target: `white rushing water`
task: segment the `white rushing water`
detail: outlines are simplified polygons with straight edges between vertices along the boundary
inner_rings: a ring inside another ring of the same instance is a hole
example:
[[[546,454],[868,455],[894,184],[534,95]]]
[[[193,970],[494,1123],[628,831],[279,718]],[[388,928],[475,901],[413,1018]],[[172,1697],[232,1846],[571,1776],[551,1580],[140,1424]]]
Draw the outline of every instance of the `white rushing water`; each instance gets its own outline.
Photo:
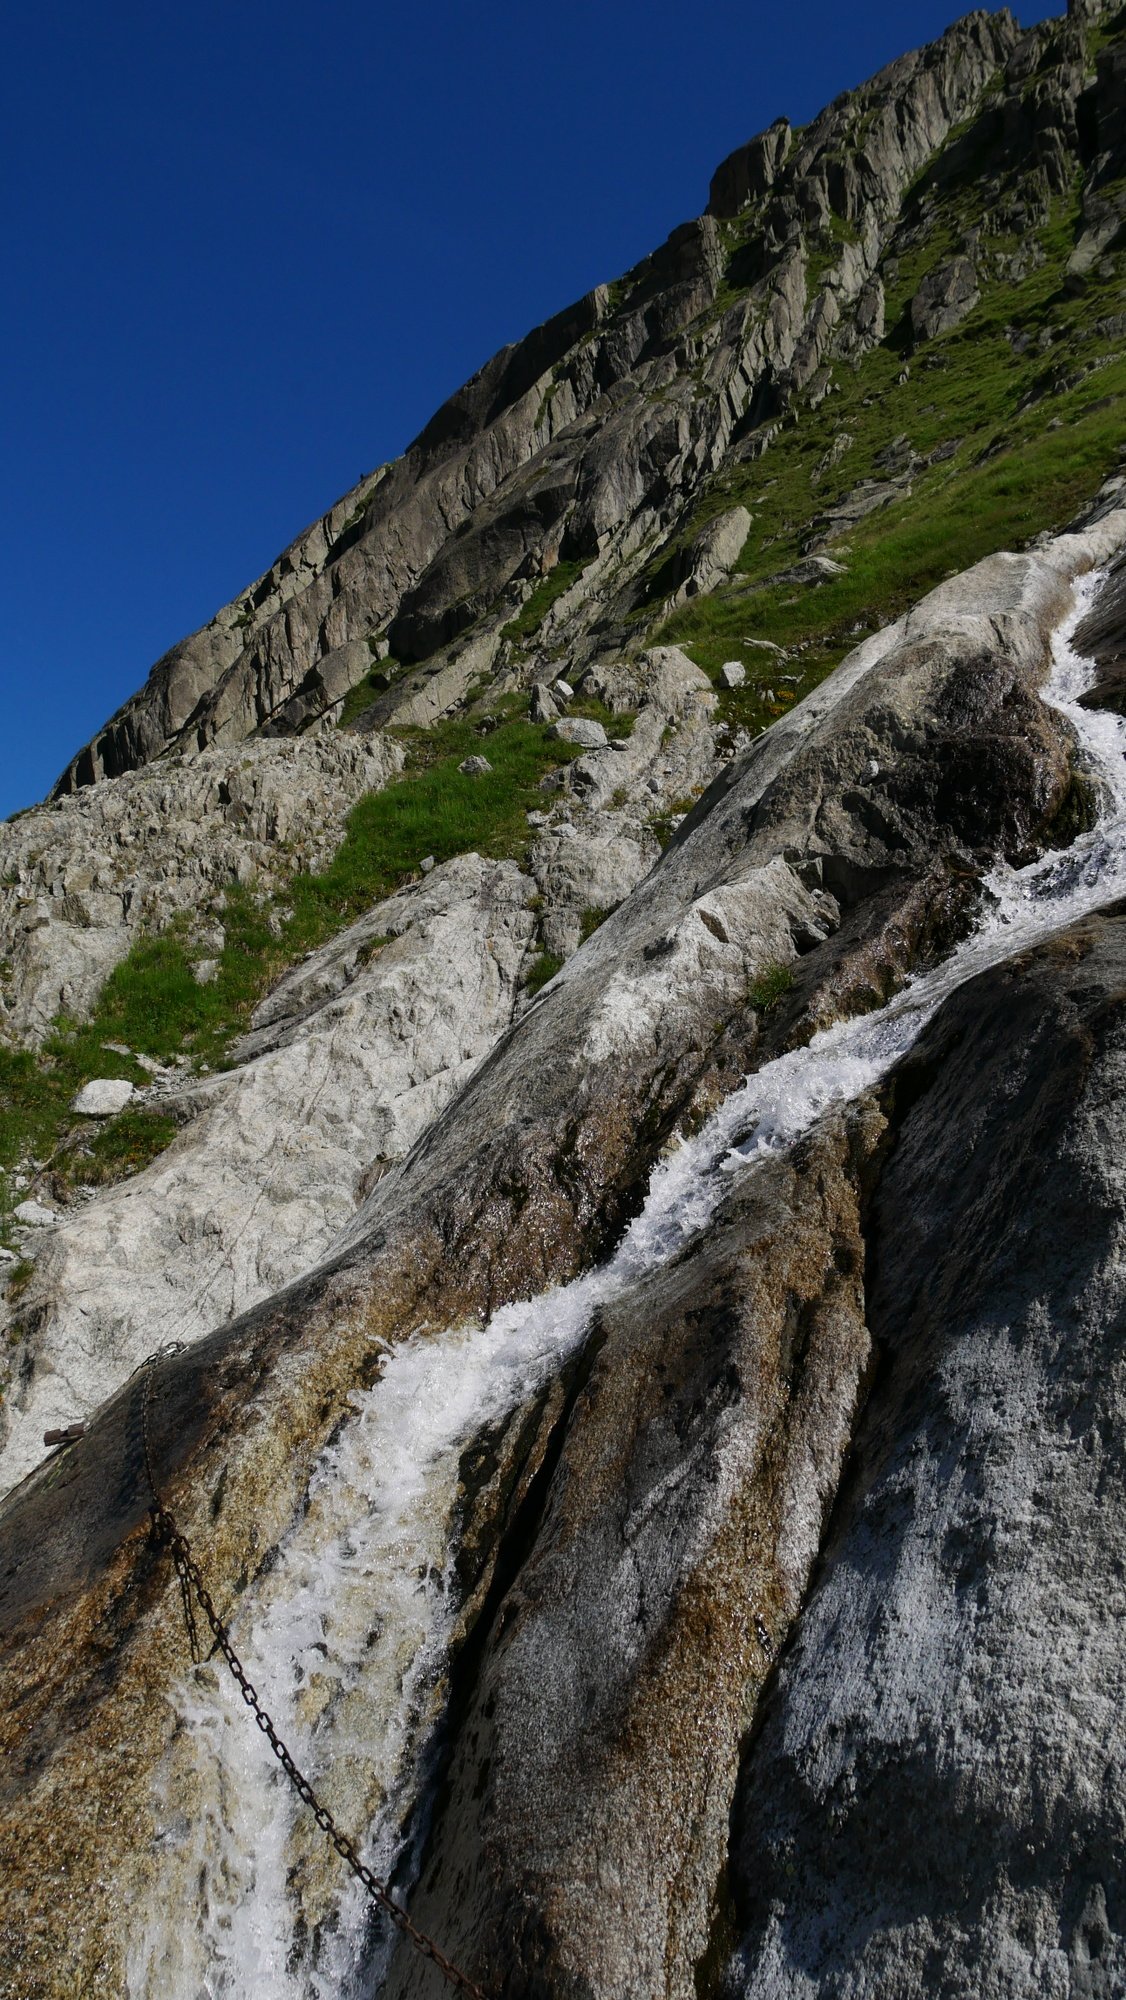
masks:
[[[448,1647],[454,1619],[453,1564],[460,1457],[467,1442],[519,1406],[577,1350],[597,1307],[676,1256],[708,1223],[737,1175],[792,1144],[829,1109],[873,1087],[910,1048],[944,1000],[965,981],[1126,891],[1126,721],[1077,706],[1093,675],[1070,643],[1098,579],[1078,585],[1073,613],[1056,635],[1046,698],[1068,716],[1101,801],[1096,830],[1017,871],[1001,866],[987,879],[979,927],[939,970],[911,982],[879,1012],[837,1025],[761,1070],[730,1096],[700,1133],[654,1172],[646,1203],[607,1265],[540,1297],[506,1307],[487,1324],[420,1336],[391,1351],[377,1386],[352,1398],[356,1414],[318,1465],[305,1513],[232,1629],[246,1666],[293,1751],[348,1830],[368,1828],[364,1857],[382,1873],[400,1857],[405,1810],[426,1782],[425,1758],[440,1719]],[[364,1904],[291,1796],[228,1678],[209,1668],[187,1678],[175,1697],[181,1727],[164,1761],[163,1900],[132,1949],[130,2000],[338,2000],[365,2000],[379,1991],[383,1967]],[[303,1870],[306,1924],[300,1928],[289,1871]]]

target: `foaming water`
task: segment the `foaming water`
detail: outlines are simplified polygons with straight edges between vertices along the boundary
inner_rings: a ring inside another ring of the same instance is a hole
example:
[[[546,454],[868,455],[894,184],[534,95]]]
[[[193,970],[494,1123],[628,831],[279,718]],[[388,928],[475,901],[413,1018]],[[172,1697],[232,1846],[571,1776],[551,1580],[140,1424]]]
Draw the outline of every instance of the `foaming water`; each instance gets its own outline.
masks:
[[[790,1146],[828,1110],[869,1090],[906,1053],[946,998],[967,980],[1126,892],[1126,721],[1078,706],[1094,673],[1073,651],[1072,636],[1100,579],[1079,584],[1072,614],[1056,634],[1046,698],[1069,718],[1100,804],[1097,827],[1070,846],[1016,871],[1002,865],[987,878],[978,928],[938,970],[910,982],[880,1012],[836,1025],[760,1070],[727,1099],[701,1132],[654,1172],[645,1204],[608,1264],[538,1298],[505,1307],[486,1325],[420,1336],[389,1352],[380,1382],[352,1398],[355,1414],[316,1468],[304,1514],[233,1627],[236,1646],[299,1762],[352,1835],[367,1828],[363,1856],[378,1872],[412,1872],[406,1845],[411,1805],[427,1792],[428,1762],[444,1706],[446,1665],[457,1612],[454,1567],[461,1454],[468,1441],[527,1401],[580,1345],[596,1309],[675,1257],[705,1228],[737,1175]],[[338,2000],[371,2000],[382,1984],[385,1948],[367,1907],[291,1795],[228,1678],[208,1668],[192,1674],[174,1695],[180,1726],[162,1768],[162,1902],[134,1943],[129,1969],[130,2000]]]

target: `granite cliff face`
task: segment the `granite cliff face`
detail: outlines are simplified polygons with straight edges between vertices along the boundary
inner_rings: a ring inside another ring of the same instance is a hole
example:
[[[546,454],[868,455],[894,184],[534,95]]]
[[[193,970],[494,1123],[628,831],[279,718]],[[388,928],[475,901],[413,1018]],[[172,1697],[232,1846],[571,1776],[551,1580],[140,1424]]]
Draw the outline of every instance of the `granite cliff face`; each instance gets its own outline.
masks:
[[[497,356],[442,409],[402,459],[376,471],[302,535],[242,597],[156,665],[146,685],[74,760],[59,783],[62,793],[174,750],[186,754],[264,734],[301,732],[335,715],[381,654],[396,663],[388,688],[372,691],[371,716],[425,722],[451,708],[482,675],[518,685],[534,671],[527,661],[545,647],[573,664],[596,656],[638,605],[638,583],[671,562],[707,591],[736,565],[746,538],[735,512],[725,558],[684,539],[704,496],[721,494],[724,475],[766,451],[778,427],[834,391],[834,379],[883,339],[902,266],[923,245],[930,266],[906,306],[914,340],[926,343],[966,319],[992,266],[1032,265],[1043,252],[1028,234],[1083,177],[1070,264],[1089,273],[1121,229],[1122,49],[1093,50],[1081,7],[1025,35],[1008,12],[969,14],[931,47],[905,58],[796,133],[782,120],[718,168],[707,213],[676,230],[656,254]],[[505,634],[547,579],[562,587],[527,634]],[[962,217],[952,192],[970,186],[979,199]],[[962,221],[968,249],[943,254]]]
[[[54,799],[0,829],[0,1256],[6,1341],[0,1435],[0,1989],[24,2000],[437,1995],[440,1973],[385,1926],[273,1764],[219,1655],[192,1660],[168,1552],[150,1533],[151,1469],[280,1734],[365,1860],[483,1993],[513,2000],[794,2000],[805,1996],[1126,1994],[1126,1680],[1122,1660],[1126,989],[1126,530],[1122,107],[1126,16],[1079,0],[1038,30],[977,12],[796,132],[782,119],[718,168],[706,212],[640,266],[488,363],[400,459],[341,501],[208,629],[177,646],[64,775]],[[45,1457],[45,1428],[82,1429]]]

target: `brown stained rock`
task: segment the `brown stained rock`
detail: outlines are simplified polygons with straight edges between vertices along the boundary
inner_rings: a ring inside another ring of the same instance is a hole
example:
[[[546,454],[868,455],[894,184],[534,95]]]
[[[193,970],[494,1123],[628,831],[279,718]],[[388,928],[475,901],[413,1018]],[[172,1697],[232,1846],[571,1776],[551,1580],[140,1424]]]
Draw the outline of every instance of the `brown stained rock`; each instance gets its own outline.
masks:
[[[788,1160],[761,1166],[726,1203],[708,1240],[598,1316],[595,1357],[571,1415],[541,1524],[497,1615],[448,1777],[447,1801],[427,1852],[416,1910],[497,1995],[690,1996],[708,1938],[738,1756],[761,1687],[799,1605],[837,1481],[869,1359],[862,1210],[884,1122],[874,1103],[864,1102],[831,1121]],[[424,1969],[400,1952],[387,1990],[399,2000],[429,1992]]]
[[[702,799],[651,874],[600,928],[485,1062],[400,1169],[378,1183],[336,1259],[160,1368],[157,1433],[161,1480],[219,1596],[254,1585],[302,1508],[311,1472],[345,1411],[348,1392],[377,1378],[383,1345],[417,1329],[478,1321],[508,1299],[531,1297],[598,1261],[640,1202],[655,1158],[716,1082],[719,1038],[728,1075],[755,1067],[761,1020],[747,997],[767,969],[814,961],[836,910],[855,911],[873,893],[923,880],[939,854],[972,832],[973,743],[982,743],[986,775],[1000,743],[1009,797],[980,803],[983,851],[1031,831],[1057,793],[1066,761],[1064,726],[1052,719],[1017,750],[1068,574],[1114,546],[1114,521],[1042,555],[982,565],[864,647]],[[56,1890],[28,1860],[0,1886],[0,1924],[29,2000],[119,1993],[126,1912],[160,1879],[151,1782],[163,1748],[176,1604],[145,1538],[136,1381],[120,1392],[56,1466],[31,1477],[0,1509],[0,1797],[4,1848],[29,1855],[40,1824],[49,1826],[83,1917],[51,1960],[47,1940],[67,1929]],[[683,1965],[700,1938],[700,1860],[687,1865],[686,1911],[671,1929]],[[762,1572],[770,1605],[783,1609],[804,1557]],[[742,1366],[772,1396],[774,1377],[749,1328]],[[778,1322],[768,1274],[750,1284],[766,1326]],[[720,1589],[691,1624],[732,1615]],[[963,732],[968,760],[954,785],[944,773]],[[871,763],[877,762],[889,802],[872,813]],[[106,1846],[110,1810],[127,1830],[128,1848]],[[792,1264],[794,1296],[816,1296]],[[657,1286],[645,1318],[659,1319],[663,1287]],[[670,1716],[682,1682],[670,1668]],[[831,1282],[857,1283],[852,1263]]]

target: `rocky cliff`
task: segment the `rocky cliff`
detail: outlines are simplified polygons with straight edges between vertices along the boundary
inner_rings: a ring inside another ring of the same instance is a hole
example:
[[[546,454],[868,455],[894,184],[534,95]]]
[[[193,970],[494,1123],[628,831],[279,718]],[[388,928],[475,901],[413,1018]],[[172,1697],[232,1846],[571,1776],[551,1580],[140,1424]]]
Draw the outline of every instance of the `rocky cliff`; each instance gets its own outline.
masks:
[[[38,808],[0,829],[5,1370],[0,1518],[0,1987],[14,1996],[428,1996],[443,1980],[363,1893],[271,1757],[206,1630],[194,1656],[154,1499],[170,1508],[247,1675],[334,1822],[478,1991],[507,1997],[1126,1994],[1126,1684],[1121,1655],[1126,823],[1126,531],[1122,108],[1126,17],[1088,0],[1036,30],[976,12],[799,131],[780,121],[718,168],[707,212],[634,270],[491,361],[405,453],[330,511],[237,603],[167,656]]]
[[[818,546],[923,485],[934,458],[911,433],[922,402],[938,406],[947,422],[942,488],[969,486],[994,408],[960,408],[941,377],[984,342],[933,343],[960,326],[1004,332],[1016,356],[1035,354],[1027,379],[1046,424],[1073,411],[1051,394],[1114,354],[1122,332],[1098,328],[1092,299],[1078,319],[1061,300],[1030,329],[1024,316],[1060,278],[1097,294],[1122,221],[1124,55],[1102,8],[1081,7],[1024,35],[1009,13],[971,13],[935,44],[902,60],[796,132],[783,119],[718,168],[706,214],[676,230],[659,252],[497,356],[439,412],[401,460],[378,470],[304,533],[244,595],[157,664],[145,686],[67,767],[60,793],[175,752],[186,755],[263,734],[299,733],[337,718],[351,691],[370,680],[368,716],[424,721],[447,711],[482,677],[506,688],[528,682],[540,653],[571,668],[654,620],[680,593],[709,595],[732,573],[750,579],[792,526]],[[829,454],[811,519],[778,519],[779,440],[794,427]],[[890,383],[898,390],[881,416],[861,415]],[[938,370],[925,399],[911,385],[912,371]]]

